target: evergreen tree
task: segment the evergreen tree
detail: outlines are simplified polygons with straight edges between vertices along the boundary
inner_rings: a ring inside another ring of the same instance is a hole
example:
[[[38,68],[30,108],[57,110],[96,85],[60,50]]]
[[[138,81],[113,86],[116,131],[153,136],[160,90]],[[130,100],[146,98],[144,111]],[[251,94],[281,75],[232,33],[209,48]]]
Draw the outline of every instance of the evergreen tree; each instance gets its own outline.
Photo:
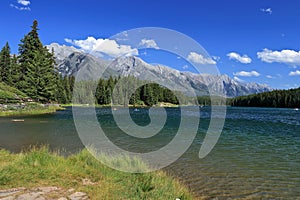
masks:
[[[142,99],[147,106],[151,106],[156,104],[157,102],[157,98],[154,94],[153,90],[151,86],[151,84],[147,84],[143,86],[142,93]]]
[[[56,74],[54,70],[54,65],[55,63],[53,54],[48,51],[43,45],[39,38],[38,31],[38,23],[35,19],[32,26],[32,30],[21,40],[21,44],[19,46],[20,77],[17,86],[20,90],[24,92],[29,96],[37,101],[47,102],[55,100],[55,95],[57,91],[56,78]]]
[[[0,53],[0,81],[2,81],[8,84],[11,84],[12,80],[11,73],[11,65],[10,48],[8,42],[7,42],[5,46],[2,49]]]
[[[75,81],[75,77],[74,76],[70,76],[69,75],[68,80],[70,87],[70,93],[68,99],[69,97],[70,101],[71,103],[73,99],[73,90]]]
[[[98,86],[95,93],[95,96],[97,100],[97,103],[101,105],[105,104],[106,101],[105,96],[106,91],[105,86],[105,80],[101,79],[100,79],[98,83]]]
[[[17,83],[19,82],[20,74],[20,67],[17,56],[14,54],[11,60],[11,67],[10,65],[11,71],[10,69],[11,73],[11,83],[10,85],[14,87],[17,87]]]
[[[296,89],[284,90],[274,90],[274,91],[251,95],[238,97],[230,100],[232,101],[230,102],[232,106],[239,106],[260,107],[279,107],[296,108],[300,107],[300,88]]]
[[[69,77],[65,76],[62,81],[62,85],[63,85],[66,96],[66,103],[70,103],[72,100],[71,88],[70,84]]]
[[[53,50],[51,54],[46,47],[43,47],[42,52],[41,51],[43,58],[43,63],[39,66],[41,69],[42,73],[40,76],[44,81],[44,85],[42,85],[42,89],[40,93],[40,96],[43,97],[49,101],[55,101],[55,95],[57,92],[58,83],[61,84],[63,83],[61,82],[57,82],[56,80],[56,76],[57,78],[58,74],[55,70],[54,65],[55,67],[55,60]]]
[[[115,85],[115,82],[113,78],[112,77],[111,75],[107,81],[105,95],[105,103],[103,104],[111,104],[112,97],[112,93]]]
[[[63,77],[60,75],[58,75],[56,80],[57,82],[57,91],[55,97],[55,98],[59,103],[63,103],[64,104],[69,102],[68,99],[66,92],[66,90],[65,86],[63,82],[65,81],[65,78],[61,78]]]

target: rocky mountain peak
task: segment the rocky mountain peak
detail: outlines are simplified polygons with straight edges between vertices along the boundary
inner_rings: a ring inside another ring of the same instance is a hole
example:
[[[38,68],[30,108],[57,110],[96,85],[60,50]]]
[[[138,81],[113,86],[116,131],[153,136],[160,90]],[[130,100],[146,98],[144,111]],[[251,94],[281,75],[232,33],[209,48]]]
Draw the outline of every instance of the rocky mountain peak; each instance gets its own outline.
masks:
[[[54,56],[56,57],[56,60],[61,61],[73,53],[84,53],[83,51],[76,48],[72,46],[61,45],[57,43],[51,43],[50,45],[46,45],[47,49],[49,49],[49,51],[52,51],[53,48],[54,52]]]
[[[135,56],[121,57],[111,60],[105,60],[83,52],[73,47],[53,43],[47,47],[50,49],[54,48],[55,55],[59,61],[57,67],[59,72],[63,75],[75,75],[81,67],[88,65],[89,66],[88,73],[92,73],[99,68],[103,69],[102,78],[107,78],[110,76],[133,76],[139,79],[157,82],[165,86],[169,86],[175,90],[184,92],[188,95],[194,93],[198,95],[219,95],[221,94],[228,97],[232,97],[269,91],[272,89],[268,86],[256,83],[241,83],[232,79],[227,75],[219,75],[197,74],[189,72],[184,72],[162,65],[152,65]]]

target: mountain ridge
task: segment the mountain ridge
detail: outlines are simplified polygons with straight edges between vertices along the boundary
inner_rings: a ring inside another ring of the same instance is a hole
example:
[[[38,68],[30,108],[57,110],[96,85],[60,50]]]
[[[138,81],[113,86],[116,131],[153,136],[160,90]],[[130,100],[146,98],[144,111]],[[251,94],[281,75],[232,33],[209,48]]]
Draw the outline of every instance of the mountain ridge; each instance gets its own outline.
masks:
[[[263,84],[253,83],[242,83],[232,79],[227,74],[219,75],[197,74],[190,72],[185,72],[177,70],[167,66],[159,65],[151,65],[140,58],[135,56],[123,57],[119,57],[112,61],[105,60],[89,54],[87,54],[80,50],[73,47],[53,43],[47,46],[48,49],[53,48],[57,63],[57,69],[63,76],[68,75],[76,75],[78,71],[84,66],[88,66],[87,73],[93,74],[94,70],[107,69],[102,73],[102,78],[107,78],[110,76],[133,76],[142,80],[155,81],[165,86],[185,93],[189,95],[196,93],[196,95],[219,95],[229,97],[234,97],[270,91],[273,89],[268,86]]]

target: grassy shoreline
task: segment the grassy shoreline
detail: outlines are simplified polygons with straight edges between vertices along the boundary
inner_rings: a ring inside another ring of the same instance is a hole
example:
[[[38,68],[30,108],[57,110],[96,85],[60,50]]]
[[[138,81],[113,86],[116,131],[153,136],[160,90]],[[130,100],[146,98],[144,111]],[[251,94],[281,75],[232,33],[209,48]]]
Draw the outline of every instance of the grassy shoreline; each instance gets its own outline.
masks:
[[[63,110],[66,109],[60,106],[50,106],[44,107],[40,105],[34,105],[36,106],[32,106],[26,107],[22,109],[3,110],[0,110],[0,117],[15,116],[33,115],[47,114],[54,113],[59,110]]]
[[[70,156],[66,158],[60,156],[56,153],[50,152],[48,148],[44,147],[40,148],[33,148],[29,151],[16,154],[13,154],[5,150],[0,150],[0,189],[12,188],[25,186],[28,188],[33,188],[43,186],[57,186],[63,188],[73,188],[77,191],[81,191],[87,193],[90,199],[174,199],[178,198],[182,200],[187,199],[192,199],[192,196],[186,188],[178,181],[166,175],[166,173],[161,171],[142,174],[132,174],[118,171],[107,167],[93,157],[86,149],[75,155]],[[127,164],[128,160],[119,160],[120,163]],[[84,184],[83,180],[87,180],[92,184]],[[136,162],[136,167],[139,167],[140,162]]]

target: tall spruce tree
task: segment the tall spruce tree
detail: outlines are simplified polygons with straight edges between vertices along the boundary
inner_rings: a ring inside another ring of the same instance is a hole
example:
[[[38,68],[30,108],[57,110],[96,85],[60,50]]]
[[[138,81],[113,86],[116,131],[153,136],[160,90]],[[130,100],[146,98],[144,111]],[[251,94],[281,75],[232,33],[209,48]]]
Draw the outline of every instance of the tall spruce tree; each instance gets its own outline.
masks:
[[[39,38],[38,31],[38,23],[35,19],[32,26],[31,25],[32,30],[21,40],[21,44],[19,46],[20,75],[18,85],[17,83],[17,88],[24,92],[36,101],[47,102],[55,100],[55,95],[57,91],[56,86],[57,83],[56,78],[56,74],[54,70],[54,58],[53,54],[48,51],[43,45]]]
[[[71,88],[69,80],[69,77],[65,76],[62,80],[63,88],[64,86],[64,91],[66,95],[66,103],[70,103],[72,100]]]
[[[0,81],[2,81],[6,83],[7,84],[11,84],[12,80],[11,73],[11,63],[10,48],[8,42],[7,42],[5,46],[2,49],[0,53]]]
[[[42,71],[42,77],[45,83],[43,86],[43,90],[42,88],[40,95],[45,98],[49,101],[55,101],[55,94],[59,91],[57,90],[58,84],[62,84],[62,82],[57,82],[56,79],[57,75],[58,77],[58,72],[55,71],[55,63],[54,52],[50,53],[46,47],[43,47],[43,53],[42,53],[44,57],[42,65],[40,66]]]
[[[58,75],[57,78],[57,91],[55,95],[56,100],[60,103],[63,103],[64,104],[69,102],[68,99],[66,92],[66,88],[63,82],[64,82],[64,81],[66,77],[64,78],[63,79],[61,75]]]
[[[20,67],[17,56],[14,54],[11,60],[11,67],[10,65],[11,71],[11,84],[9,85],[16,87],[18,82],[19,82],[20,72]]]

